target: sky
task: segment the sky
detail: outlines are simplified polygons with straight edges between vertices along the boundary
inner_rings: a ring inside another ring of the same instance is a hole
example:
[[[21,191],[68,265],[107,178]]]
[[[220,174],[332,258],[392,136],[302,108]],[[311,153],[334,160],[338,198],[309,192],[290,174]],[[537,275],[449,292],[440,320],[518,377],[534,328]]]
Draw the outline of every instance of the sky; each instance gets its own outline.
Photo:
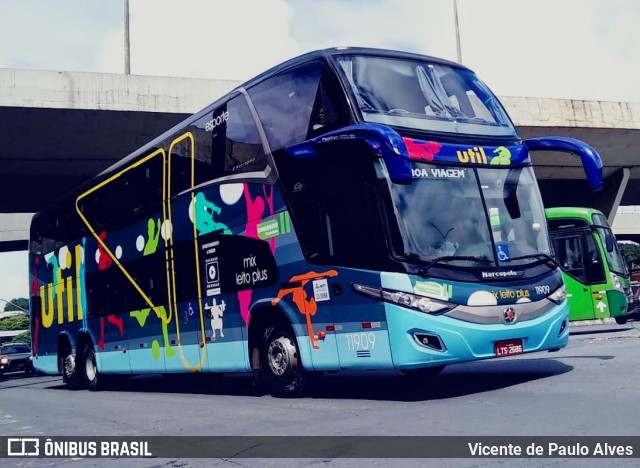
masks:
[[[402,50],[457,60],[453,0],[130,0],[130,65],[132,74],[245,80],[284,60],[308,51],[335,46],[363,46]],[[634,0],[457,0],[462,63],[476,72],[498,96],[522,96],[613,101],[640,102],[640,1]],[[112,73],[124,73],[124,0],[0,0],[0,67]],[[26,253],[0,254],[0,300],[27,296]]]

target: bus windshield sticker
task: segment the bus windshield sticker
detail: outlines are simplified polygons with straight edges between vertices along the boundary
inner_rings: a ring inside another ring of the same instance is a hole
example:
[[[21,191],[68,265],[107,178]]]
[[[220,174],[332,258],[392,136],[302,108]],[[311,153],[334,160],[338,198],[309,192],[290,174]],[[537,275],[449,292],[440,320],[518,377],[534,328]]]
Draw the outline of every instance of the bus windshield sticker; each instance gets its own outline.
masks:
[[[453,286],[449,284],[442,284],[434,282],[428,281],[430,282],[417,281],[413,289],[415,293],[423,296],[427,296],[442,300],[449,301],[453,296],[452,290]]]
[[[509,246],[505,243],[498,243],[500,244],[496,244],[496,254],[499,261],[505,261],[510,259]]]

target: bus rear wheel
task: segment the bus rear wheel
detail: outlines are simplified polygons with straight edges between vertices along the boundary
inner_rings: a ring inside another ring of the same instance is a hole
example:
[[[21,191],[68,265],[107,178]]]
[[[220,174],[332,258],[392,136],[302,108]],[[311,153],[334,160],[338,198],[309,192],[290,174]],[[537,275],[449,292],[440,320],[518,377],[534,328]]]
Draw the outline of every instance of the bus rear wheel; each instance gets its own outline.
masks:
[[[299,352],[293,332],[283,327],[273,327],[266,330],[262,353],[264,380],[272,395],[278,397],[297,397],[302,395],[308,382],[308,376],[299,358]]]
[[[61,357],[61,372],[63,376],[63,381],[69,389],[74,390],[80,388],[80,379],[78,371],[76,364],[76,358],[75,354],[69,351],[65,356]]]
[[[86,343],[82,354],[83,360],[83,375],[87,388],[92,391],[98,390],[101,388],[103,379],[100,375],[97,367],[95,350],[90,343]]]

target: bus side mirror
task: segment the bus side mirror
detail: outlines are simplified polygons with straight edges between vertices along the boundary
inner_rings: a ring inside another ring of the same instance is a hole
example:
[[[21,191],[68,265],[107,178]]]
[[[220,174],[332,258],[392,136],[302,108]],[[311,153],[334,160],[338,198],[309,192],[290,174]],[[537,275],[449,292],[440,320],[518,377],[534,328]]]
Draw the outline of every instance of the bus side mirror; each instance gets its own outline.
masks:
[[[412,178],[411,165],[407,148],[401,136],[393,129],[384,125],[367,123],[352,125],[303,142],[286,147],[286,152],[293,157],[298,159],[317,157],[317,150],[320,145],[347,143],[359,140],[365,142],[371,150],[374,156],[382,157],[384,161],[392,182],[400,184],[411,184]]]
[[[602,169],[603,165],[601,157],[593,147],[577,139],[566,137],[559,137],[551,136],[549,137],[544,137],[528,139],[522,142],[529,151],[556,151],[573,154],[581,159],[582,165],[590,187],[594,192],[603,188],[602,176]]]

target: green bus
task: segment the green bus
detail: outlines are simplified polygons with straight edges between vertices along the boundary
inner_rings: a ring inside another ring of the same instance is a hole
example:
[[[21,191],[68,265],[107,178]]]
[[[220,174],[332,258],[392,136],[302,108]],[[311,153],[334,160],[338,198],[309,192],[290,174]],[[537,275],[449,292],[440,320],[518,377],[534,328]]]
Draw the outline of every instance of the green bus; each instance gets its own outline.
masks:
[[[619,325],[626,323],[629,314],[633,313],[633,296],[630,285],[630,273],[617,245],[616,239],[606,218],[603,213],[595,209],[578,207],[559,207],[546,209],[546,214],[557,260],[562,270],[568,296],[570,311],[569,315],[570,321],[613,317]]]

